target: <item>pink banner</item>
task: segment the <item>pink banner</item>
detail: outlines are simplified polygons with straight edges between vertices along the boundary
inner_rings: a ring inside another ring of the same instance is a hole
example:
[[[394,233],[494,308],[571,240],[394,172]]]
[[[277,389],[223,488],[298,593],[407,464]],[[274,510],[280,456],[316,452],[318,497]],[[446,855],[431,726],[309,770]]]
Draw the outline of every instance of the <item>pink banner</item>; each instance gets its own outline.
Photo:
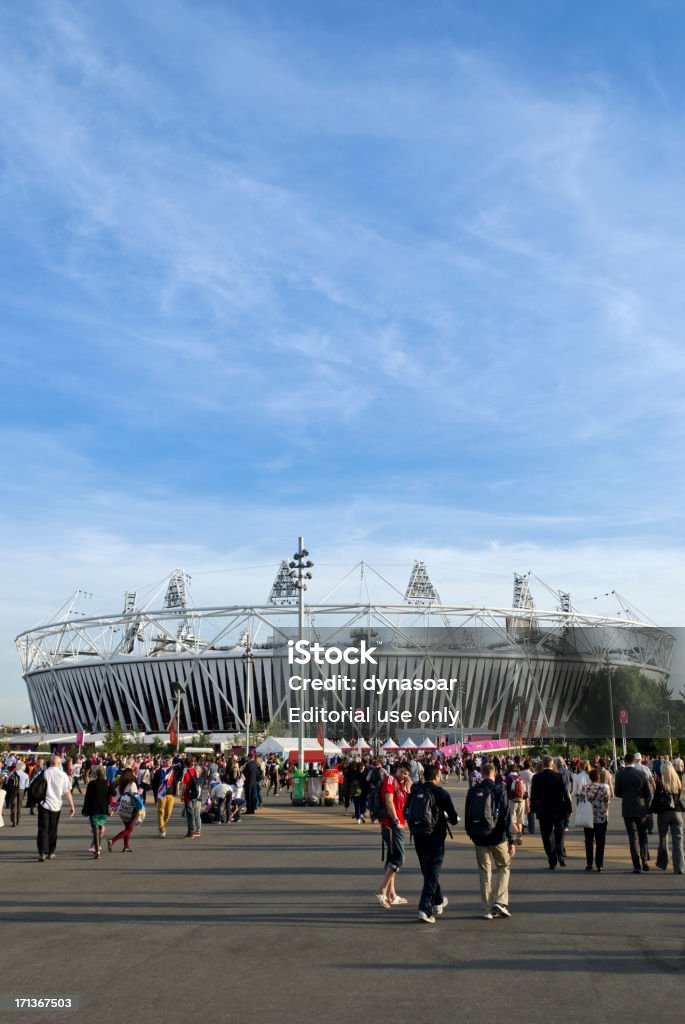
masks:
[[[521,745],[514,741],[504,738],[502,739],[475,739],[464,742],[464,753],[496,753],[519,749]],[[462,753],[462,745],[458,743],[445,746],[440,748],[440,752],[448,757],[456,756]]]

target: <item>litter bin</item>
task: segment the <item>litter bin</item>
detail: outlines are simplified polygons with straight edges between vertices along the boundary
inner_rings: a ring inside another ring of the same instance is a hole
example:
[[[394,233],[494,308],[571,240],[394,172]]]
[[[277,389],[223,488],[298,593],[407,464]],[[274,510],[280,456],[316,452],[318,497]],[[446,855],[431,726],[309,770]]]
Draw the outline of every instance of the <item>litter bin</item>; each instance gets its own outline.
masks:
[[[306,773],[300,769],[294,769],[292,772],[292,786],[291,799],[293,804],[302,806],[306,804],[305,791],[305,783]]]
[[[328,769],[324,772],[323,787],[323,801],[326,806],[333,806],[338,803],[339,789],[339,777],[337,769]]]
[[[305,789],[306,803],[311,806],[316,806],[322,803],[322,780],[321,776],[307,776]]]

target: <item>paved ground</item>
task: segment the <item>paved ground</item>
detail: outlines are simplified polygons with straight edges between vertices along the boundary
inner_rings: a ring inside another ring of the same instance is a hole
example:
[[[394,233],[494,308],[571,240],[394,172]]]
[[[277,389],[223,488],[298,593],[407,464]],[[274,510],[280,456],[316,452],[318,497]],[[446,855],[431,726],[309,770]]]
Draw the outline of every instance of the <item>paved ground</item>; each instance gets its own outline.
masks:
[[[568,868],[548,871],[538,836],[528,839],[517,855],[512,875],[510,920],[481,920],[474,855],[461,826],[449,844],[443,881],[451,905],[435,926],[418,925],[415,914],[420,881],[412,848],[398,889],[410,899],[409,907],[383,911],[371,896],[381,874],[379,830],[343,817],[340,809],[292,808],[284,795],[240,826],[205,827],[201,840],[183,840],[184,822],[175,812],[168,840],[158,839],[152,815],[134,835],[134,854],[111,853],[97,863],[87,855],[88,833],[85,818],[62,819],[57,860],[41,864],[36,859],[34,818],[25,816],[19,828],[0,830],[0,877],[3,966],[0,995],[74,995],[80,997],[80,1011],[0,1015],[7,1020],[94,1022],[121,1016],[130,1021],[264,1024],[386,1017],[446,1021],[604,1022],[645,1020],[653,1024],[679,1019],[685,1000],[685,886],[683,878],[653,870],[647,875],[632,875],[617,802],[613,805],[605,874],[585,873],[581,841],[570,832]],[[450,788],[463,804],[464,786]]]

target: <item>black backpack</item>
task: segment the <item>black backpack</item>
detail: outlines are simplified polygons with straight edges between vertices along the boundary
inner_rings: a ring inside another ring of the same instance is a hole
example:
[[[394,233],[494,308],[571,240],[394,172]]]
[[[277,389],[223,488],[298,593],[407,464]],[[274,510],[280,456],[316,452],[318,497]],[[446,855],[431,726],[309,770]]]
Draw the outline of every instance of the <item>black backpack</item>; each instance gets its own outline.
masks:
[[[45,798],[47,790],[47,781],[45,778],[44,770],[40,770],[39,772],[34,774],[29,785],[27,792],[27,805],[30,807],[41,803]]]
[[[381,792],[382,785],[388,774],[381,768],[376,768],[373,773],[373,777],[370,783],[370,787],[369,798],[367,804],[372,819],[378,820],[382,817],[388,816],[385,804],[385,799]]]
[[[13,772],[5,779],[4,787],[8,803],[18,788],[19,784],[19,779],[17,774]]]
[[[417,782],[412,788],[405,807],[405,816],[408,828],[413,837],[426,837],[433,834],[441,817],[441,812],[437,805],[434,794],[429,786]]]
[[[491,785],[479,782],[470,789],[468,796],[465,819],[465,830],[471,839],[484,839],[492,836],[496,829],[499,813],[499,808],[496,801],[496,789]]]

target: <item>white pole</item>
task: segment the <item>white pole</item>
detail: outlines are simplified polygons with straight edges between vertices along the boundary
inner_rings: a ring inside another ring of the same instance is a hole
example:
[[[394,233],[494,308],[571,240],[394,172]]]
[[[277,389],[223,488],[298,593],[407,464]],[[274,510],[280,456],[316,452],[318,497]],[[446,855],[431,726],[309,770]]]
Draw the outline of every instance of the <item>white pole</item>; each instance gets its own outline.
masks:
[[[302,569],[304,546],[303,536],[298,538],[299,583],[298,596],[299,602],[298,613],[298,640],[302,641],[304,637],[304,582]],[[300,702],[300,718],[298,736],[298,762],[300,770],[304,771],[305,766],[304,761],[304,723],[302,719],[302,715],[305,707],[305,702],[304,691],[302,691]]]
[[[251,686],[252,664],[252,645],[250,635],[248,631],[246,642],[246,650],[245,657],[247,662],[246,683],[246,707],[245,711],[246,729],[246,758],[249,758],[250,729],[251,715]]]
[[[614,772],[616,771],[618,762],[617,761],[617,754],[613,703],[612,676],[613,670],[609,664],[609,657],[607,653],[606,658],[608,676],[609,692],[609,697],[611,720],[611,729],[612,751],[614,767]]]
[[[175,752],[177,756],[179,752],[180,736],[180,709],[181,695],[182,691],[179,689],[177,693],[176,720],[176,729],[177,733],[176,748]]]

